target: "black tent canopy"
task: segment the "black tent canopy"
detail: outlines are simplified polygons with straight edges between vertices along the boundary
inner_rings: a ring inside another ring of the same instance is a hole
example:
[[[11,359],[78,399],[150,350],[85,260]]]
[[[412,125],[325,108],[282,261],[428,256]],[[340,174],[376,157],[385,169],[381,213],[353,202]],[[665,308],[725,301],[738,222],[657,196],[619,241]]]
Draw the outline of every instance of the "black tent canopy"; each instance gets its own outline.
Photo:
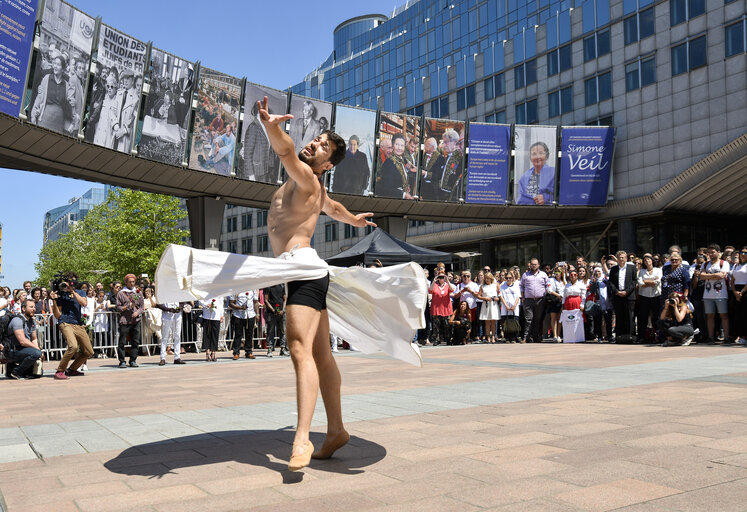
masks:
[[[362,263],[369,266],[378,260],[385,266],[412,261],[422,264],[435,264],[439,262],[452,263],[451,253],[424,248],[399,240],[380,228],[376,229],[352,247],[335,256],[325,259],[329,264],[337,266],[350,266]]]

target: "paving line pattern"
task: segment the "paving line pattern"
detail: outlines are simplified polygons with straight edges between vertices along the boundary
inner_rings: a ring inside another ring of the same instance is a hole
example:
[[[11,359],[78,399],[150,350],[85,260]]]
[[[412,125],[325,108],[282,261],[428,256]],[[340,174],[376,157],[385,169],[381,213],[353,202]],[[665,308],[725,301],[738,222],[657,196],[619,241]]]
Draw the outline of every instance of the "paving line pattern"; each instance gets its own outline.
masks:
[[[372,420],[546,398],[684,380],[747,384],[747,377],[728,375],[747,372],[747,354],[731,354],[706,358],[688,359],[601,368],[591,368],[437,359],[432,359],[431,363],[537,369],[555,372],[536,375],[370,393],[342,395],[344,422]],[[255,431],[292,429],[296,421],[296,405],[294,401],[286,401],[162,413],[12,427],[0,429],[0,463],[128,448],[146,443],[192,441],[199,438],[211,438]],[[319,400],[311,426],[318,427],[327,424],[324,409]]]

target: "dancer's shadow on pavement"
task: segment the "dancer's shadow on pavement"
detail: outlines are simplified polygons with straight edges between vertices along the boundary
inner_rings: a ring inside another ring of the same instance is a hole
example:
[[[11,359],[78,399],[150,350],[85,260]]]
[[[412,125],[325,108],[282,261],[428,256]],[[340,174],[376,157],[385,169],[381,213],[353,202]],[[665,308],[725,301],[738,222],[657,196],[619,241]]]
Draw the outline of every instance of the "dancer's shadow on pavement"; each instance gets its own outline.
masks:
[[[290,429],[253,431],[241,430],[221,431],[182,437],[169,440],[137,445],[127,449],[103,465],[113,473],[160,478],[182,468],[229,462],[265,467],[282,474],[284,483],[295,483],[303,480],[303,472],[291,472],[286,468],[291,452],[294,431]],[[330,460],[312,460],[309,468],[348,475],[362,473],[364,468],[381,460],[386,456],[386,449],[380,445],[352,435],[349,443],[337,451]],[[312,432],[310,438],[316,449],[320,448],[324,440],[324,434]]]

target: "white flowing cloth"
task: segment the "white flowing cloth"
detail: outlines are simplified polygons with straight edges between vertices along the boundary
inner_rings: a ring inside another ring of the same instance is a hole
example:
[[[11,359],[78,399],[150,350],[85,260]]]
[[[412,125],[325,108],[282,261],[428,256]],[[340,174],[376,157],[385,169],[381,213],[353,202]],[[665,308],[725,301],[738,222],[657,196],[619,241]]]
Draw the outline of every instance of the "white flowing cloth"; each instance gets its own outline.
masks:
[[[372,353],[380,349],[396,358],[422,368],[422,358],[418,346],[412,342],[416,331],[425,327],[424,311],[427,295],[427,285],[422,267],[413,262],[382,268],[346,268],[329,266],[310,248],[295,249],[276,258],[269,258],[198,249],[172,244],[167,247],[160,260],[155,277],[159,300],[164,303],[199,300],[204,298],[239,293],[249,289],[258,289],[297,280],[311,280],[330,275],[327,304],[331,333],[350,342],[364,353]]]

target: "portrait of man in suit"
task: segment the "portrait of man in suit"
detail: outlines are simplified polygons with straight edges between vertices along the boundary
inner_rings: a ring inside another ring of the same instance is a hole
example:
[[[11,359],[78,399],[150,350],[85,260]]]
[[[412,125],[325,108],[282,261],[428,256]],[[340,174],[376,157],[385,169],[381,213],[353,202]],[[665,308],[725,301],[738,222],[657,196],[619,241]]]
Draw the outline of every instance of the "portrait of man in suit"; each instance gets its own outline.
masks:
[[[317,108],[310,100],[304,100],[302,110],[302,115],[291,120],[290,131],[290,136],[294,143],[296,150],[299,151],[321,133],[321,126],[317,118]]]

